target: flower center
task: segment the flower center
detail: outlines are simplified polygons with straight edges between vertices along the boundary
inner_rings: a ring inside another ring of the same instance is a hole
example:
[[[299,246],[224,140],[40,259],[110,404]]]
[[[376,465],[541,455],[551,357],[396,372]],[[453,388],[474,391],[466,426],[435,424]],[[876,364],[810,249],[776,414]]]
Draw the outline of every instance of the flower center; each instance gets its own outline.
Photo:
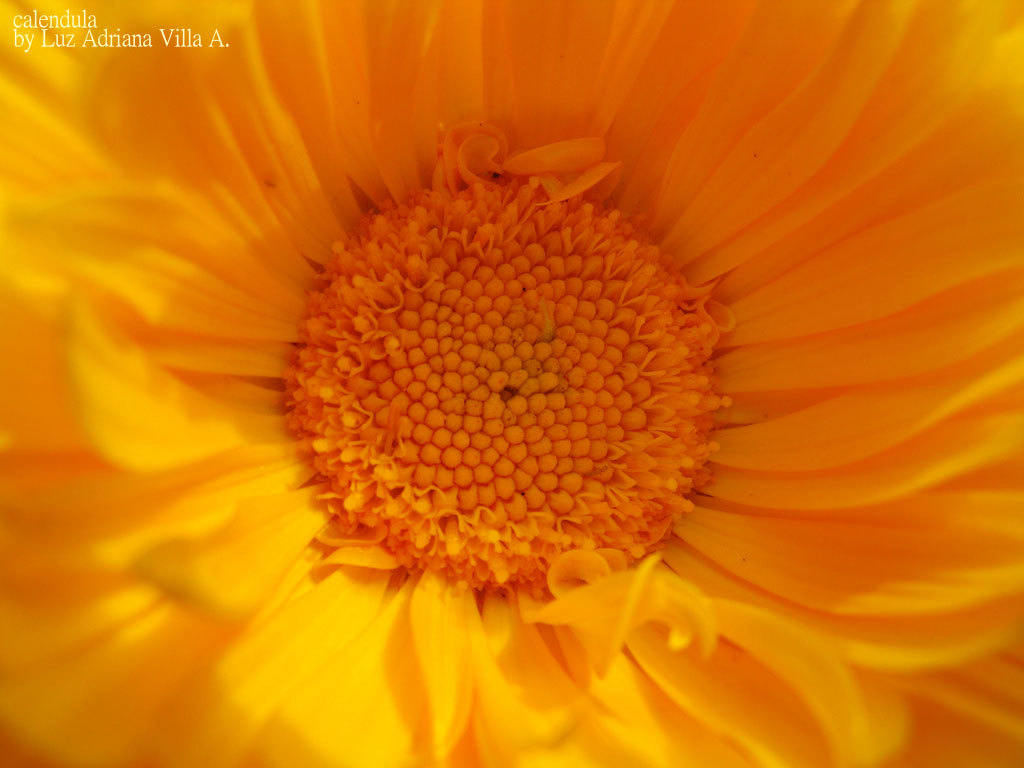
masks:
[[[342,528],[377,530],[382,545],[406,568],[438,570],[477,589],[512,584],[542,594],[548,569],[562,554],[579,549],[607,552],[628,563],[656,547],[679,516],[692,507],[686,494],[705,481],[712,413],[723,401],[712,390],[709,358],[719,330],[705,308],[708,290],[691,288],[618,212],[576,199],[552,203],[537,181],[502,180],[458,191],[429,190],[363,219],[360,230],[338,246],[321,289],[311,294],[302,340],[287,378],[291,426],[311,452],[315,468],[332,487],[326,499]]]

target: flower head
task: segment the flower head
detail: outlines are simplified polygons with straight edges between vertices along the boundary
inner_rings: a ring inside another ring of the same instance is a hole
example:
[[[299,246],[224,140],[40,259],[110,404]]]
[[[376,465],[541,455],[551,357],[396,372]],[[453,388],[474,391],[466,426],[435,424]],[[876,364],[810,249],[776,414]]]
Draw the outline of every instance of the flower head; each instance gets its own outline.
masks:
[[[309,444],[315,468],[331,487],[325,497],[336,518],[329,537],[369,531],[405,569],[433,569],[474,587],[518,586],[539,594],[567,565],[550,570],[567,553],[571,562],[585,549],[628,564],[662,543],[672,524],[694,506],[687,498],[710,452],[711,413],[722,401],[711,392],[710,355],[717,328],[704,309],[709,290],[693,290],[679,274],[670,274],[657,247],[641,243],[617,211],[606,211],[575,196],[568,202],[553,202],[535,178],[534,183],[471,180],[474,186],[453,195],[446,188],[424,191],[405,204],[368,217],[325,270],[324,288],[312,294],[300,346],[287,377],[292,428]]]
[[[703,768],[1012,768],[1024,753],[1020,676],[1024,610],[1023,454],[1024,165],[1020,4],[949,2],[519,2],[220,3],[189,11],[228,45],[188,49],[42,49],[6,58],[0,82],[4,257],[1,343],[9,365],[0,400],[0,623],[0,751],[8,761],[78,766],[699,766]],[[181,7],[108,5],[96,11],[101,27],[180,28]]]

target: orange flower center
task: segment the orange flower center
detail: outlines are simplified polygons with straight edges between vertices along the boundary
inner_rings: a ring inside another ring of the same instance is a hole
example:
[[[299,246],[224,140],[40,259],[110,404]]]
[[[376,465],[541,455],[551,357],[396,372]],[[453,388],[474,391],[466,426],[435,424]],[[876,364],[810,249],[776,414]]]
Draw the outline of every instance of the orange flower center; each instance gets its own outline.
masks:
[[[676,518],[692,507],[686,495],[706,479],[711,414],[723,401],[713,393],[708,360],[719,331],[705,309],[707,290],[691,288],[618,212],[576,199],[552,203],[537,181],[501,180],[452,193],[446,189],[421,191],[406,203],[363,218],[360,230],[338,246],[321,289],[311,294],[300,347],[287,377],[291,426],[312,453],[314,467],[332,487],[325,496],[343,530],[377,530],[380,542],[404,567],[440,571],[475,588],[515,585],[543,594],[548,568],[564,553],[584,548],[628,563],[658,546]]]

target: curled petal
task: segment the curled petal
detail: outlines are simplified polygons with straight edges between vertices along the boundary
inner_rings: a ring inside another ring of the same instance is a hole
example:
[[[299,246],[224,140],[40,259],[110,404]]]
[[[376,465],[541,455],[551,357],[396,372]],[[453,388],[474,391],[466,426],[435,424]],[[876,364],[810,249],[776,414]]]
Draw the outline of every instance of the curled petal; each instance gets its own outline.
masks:
[[[594,551],[580,550],[571,550],[560,555],[551,566],[547,575],[547,584],[551,593],[557,597],[582,584],[587,584],[607,576],[611,571],[609,561]]]
[[[467,122],[455,126],[448,130],[442,143],[441,163],[445,182],[453,195],[462,185],[470,185],[482,181],[477,171],[492,172],[500,172],[502,163],[508,150],[507,140],[503,132],[491,124],[482,122]]]
[[[459,173],[467,183],[483,182],[483,177],[489,175],[493,177],[501,174],[501,166],[496,160],[505,149],[499,139],[491,135],[477,133],[470,136],[460,145],[457,153]]]
[[[585,647],[599,674],[603,674],[635,628],[651,622],[668,626],[671,646],[681,648],[695,640],[702,653],[709,652],[715,643],[716,629],[710,605],[704,596],[692,586],[661,566],[658,556],[650,556],[633,569],[612,573],[606,577],[564,593],[526,617],[528,621],[569,626]]]

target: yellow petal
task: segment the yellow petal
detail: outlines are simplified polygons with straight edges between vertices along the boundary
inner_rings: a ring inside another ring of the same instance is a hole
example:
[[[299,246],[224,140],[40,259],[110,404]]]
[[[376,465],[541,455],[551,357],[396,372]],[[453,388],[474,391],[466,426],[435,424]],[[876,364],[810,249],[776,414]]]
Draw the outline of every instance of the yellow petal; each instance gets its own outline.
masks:
[[[815,472],[760,472],[715,466],[714,482],[705,487],[704,492],[715,497],[775,509],[813,509],[824,505],[840,508],[878,503],[904,496],[1011,455],[1024,445],[1024,416],[1013,413],[997,416],[963,417],[935,427],[914,439],[871,458],[847,466],[839,470],[823,470]]]
[[[312,487],[284,494],[245,500],[238,504],[236,513],[228,525],[201,540],[175,539],[162,542],[144,554],[136,564],[136,571],[174,596],[208,610],[231,617],[243,616],[259,607],[297,556],[326,522],[326,516],[314,501],[318,488]]]
[[[82,557],[59,551],[43,554],[5,536],[0,551],[4,565],[3,582],[3,598],[0,602],[0,623],[5,629],[0,647],[0,674],[8,676],[52,665],[61,659],[71,657],[157,608],[163,599],[158,590],[149,585],[141,584],[123,572],[102,568]]]
[[[223,57],[198,55],[181,64],[174,48],[162,45],[157,30],[181,24],[172,6],[146,4],[119,8],[120,28],[151,30],[157,43],[145,60],[135,60],[132,50],[116,50],[79,64],[86,82],[81,85],[96,112],[90,126],[108,153],[137,176],[171,183],[204,197],[210,210],[218,210],[232,220],[236,231],[250,234],[249,256],[256,254],[286,269],[309,269],[303,256],[322,262],[340,230],[336,216],[351,221],[358,213],[350,190],[344,189],[343,175],[330,188],[329,200],[294,121],[271,91],[255,49],[248,6],[221,2],[193,18],[194,31],[206,26],[203,42],[208,45],[215,26],[228,46]],[[137,114],[149,115],[145,131],[138,130]],[[299,56],[304,49],[297,46],[292,54]]]
[[[939,500],[918,505],[932,514],[904,521],[897,510],[884,518],[861,522],[796,517],[733,513],[698,507],[679,522],[675,530],[682,540],[740,578],[794,603],[831,613],[877,616],[902,616],[943,613],[968,608],[1024,590],[1024,537],[1001,524],[979,525],[974,518],[986,512],[983,500],[954,512],[942,509]]]
[[[577,177],[553,191],[549,191],[551,203],[561,202],[581,194],[594,187],[620,167],[621,163],[617,162],[603,162],[590,167]]]
[[[436,83],[440,75],[440,52],[436,57],[427,55],[441,12],[442,3],[428,2],[411,5],[400,2],[365,2],[362,9],[365,16],[367,67],[364,81],[368,88],[371,134],[376,162],[393,198],[402,201],[428,182],[435,157],[439,116],[430,102],[423,100],[423,95],[431,93],[426,83]],[[451,73],[453,77],[461,79],[461,73]],[[422,82],[426,93],[419,91]]]
[[[902,742],[907,728],[906,715],[892,702],[873,711],[866,696],[835,646],[822,637],[796,624],[789,623],[771,612],[733,601],[715,601],[715,608],[722,635],[743,648],[786,681],[814,714],[822,731],[828,735],[837,764],[868,765],[878,763],[894,751]]]
[[[235,340],[227,341],[176,337],[150,345],[150,353],[155,360],[172,369],[239,376],[281,378],[288,366],[294,348],[291,344],[270,342],[250,342]]]
[[[412,581],[375,616],[372,622],[347,644],[330,646],[322,665],[300,676],[293,676],[294,684],[256,744],[267,766],[291,767],[300,764],[305,766],[370,765],[389,768],[416,764],[416,748],[428,731],[422,719],[427,716],[424,692],[410,637],[409,598],[414,586]]]
[[[535,627],[524,623],[504,596],[490,595],[485,598],[482,619],[472,617],[467,627],[471,649],[476,695],[472,726],[482,763],[488,766],[512,766],[530,763],[531,756],[557,749],[576,725],[575,713],[582,702],[583,693],[565,673]]]
[[[680,708],[709,729],[736,744],[760,768],[809,768],[830,764],[824,736],[792,690],[741,650],[729,644],[719,644],[709,658],[697,661],[690,653],[671,650],[664,633],[652,625],[637,631],[630,640],[629,649],[641,668]]]
[[[1019,686],[1022,681],[1021,668],[1011,657],[994,656],[956,669],[916,677],[909,681],[899,681],[895,683],[913,692],[913,696],[927,699],[964,718],[1001,734],[1024,748],[1024,703]]]
[[[715,634],[713,619],[706,601],[698,591],[660,566],[657,557],[650,556],[634,569],[614,573],[592,583],[568,591],[528,617],[530,621],[570,626],[577,637],[586,645],[598,674],[602,674],[635,629],[651,621],[666,625],[672,630],[674,643],[681,646],[693,639],[702,650],[708,651],[714,642]]]
[[[708,765],[717,768],[749,768],[755,764],[728,739],[723,737],[683,711],[625,654],[615,657],[605,677],[596,679],[589,690],[595,706],[581,715],[582,724],[572,740],[581,742],[581,751],[591,754],[596,763],[602,765],[646,765],[670,768],[703,768]]]
[[[805,471],[844,466],[881,452],[908,439],[946,418],[1015,385],[1024,379],[1024,361],[1023,357],[994,363],[994,369],[980,372],[972,370],[931,378],[924,382],[888,388],[863,388],[825,400],[793,413],[758,423],[719,431],[713,436],[720,447],[714,458],[717,464],[758,470]]]
[[[503,165],[503,171],[517,175],[528,175],[555,174],[571,172],[580,172],[601,161],[605,153],[605,140],[601,137],[570,139],[549,144],[518,153],[507,159]]]
[[[539,0],[486,4],[483,20],[482,53],[484,60],[485,113],[508,130],[512,146],[533,147],[576,136],[594,135],[588,130],[600,88],[595,76],[605,59],[614,13],[614,4],[605,0],[590,2],[575,0],[560,4],[556,10]],[[545,18],[545,24],[537,25],[537,18]]]
[[[818,171],[843,142],[900,45],[914,4],[901,0],[882,0],[858,5],[829,56],[801,88],[746,133],[727,153],[664,239],[664,246],[676,250],[684,243],[688,253],[703,253],[738,231],[792,194]],[[697,272],[692,279],[700,284],[717,273]]]
[[[388,3],[362,2],[295,7],[288,3],[264,3],[256,11],[262,56],[278,96],[294,117],[324,188],[351,211],[353,198],[364,194],[377,203],[389,197],[402,201],[429,181],[436,149],[437,127],[441,121],[480,117],[480,63],[474,54],[472,23],[478,12],[430,2],[399,10]],[[439,114],[438,104],[442,103],[452,111]],[[438,88],[442,78],[453,87]]]
[[[87,442],[74,416],[74,395],[64,371],[67,341],[57,320],[63,313],[60,287],[18,285],[9,272],[0,283],[0,324],[5,328],[18,330],[0,335],[0,356],[9,361],[4,383],[4,395],[0,400],[0,420],[8,443],[2,450],[9,461],[12,453],[73,452],[86,448]],[[27,407],[30,402],[45,402],[47,407]]]
[[[83,426],[100,452],[110,460],[127,468],[144,471],[159,470],[204,458],[253,441],[272,442],[286,438],[283,424],[249,417],[244,420],[235,412],[236,423],[232,423],[230,414],[214,402],[192,391],[179,380],[148,361],[144,353],[103,326],[93,312],[78,303],[72,314],[70,364],[79,399]]]
[[[608,561],[596,552],[585,550],[570,550],[558,556],[550,566],[547,576],[547,584],[552,594],[557,597],[570,590],[583,584],[592,582],[607,576],[611,571]]]
[[[304,146],[317,179],[334,208],[348,221],[354,221],[360,213],[354,188],[376,201],[385,200],[387,193],[380,171],[375,165],[369,123],[369,92],[365,69],[367,43],[359,4],[327,4],[321,8],[314,4],[295,5],[284,2],[266,2],[254,7],[254,20],[261,58],[270,83],[301,138],[296,143]],[[332,29],[339,44],[329,45],[322,29]]]
[[[628,2],[615,2],[610,31],[601,68],[594,76],[594,81],[602,84],[602,88],[594,96],[596,105],[591,123],[593,135],[604,135],[613,120],[623,114],[632,116],[623,104],[631,94],[640,91],[661,90],[652,80],[644,77],[643,71],[652,71],[652,53],[660,42],[676,29],[668,29],[674,14],[680,13],[677,4],[649,3],[638,6]]]
[[[383,547],[374,545],[361,545],[359,546],[346,546],[340,547],[332,552],[316,565],[317,572],[343,565],[354,566],[384,570],[392,570],[398,567],[398,562],[394,556]]]
[[[300,598],[290,602],[245,631],[218,660],[208,673],[194,680],[187,695],[180,697],[160,745],[171,766],[233,766],[255,742],[260,730],[284,707],[284,717],[301,705],[292,698],[303,696],[309,683],[318,679],[318,670],[331,661],[379,615],[389,574],[342,569],[334,572]],[[329,691],[323,691],[324,701],[338,703]],[[323,712],[333,712],[332,706],[325,706]],[[380,679],[374,680],[373,688],[380,686]],[[359,690],[339,688],[353,694]],[[342,665],[341,672],[352,671]]]
[[[949,120],[950,114],[961,110],[992,55],[1001,9],[995,4],[982,9],[953,3],[918,3],[883,75],[878,79],[845,136],[816,173],[773,208],[767,205],[772,196],[761,196],[746,188],[741,192],[749,205],[747,217],[730,203],[714,235],[704,226],[701,231],[706,247],[691,242],[692,253],[704,252],[688,261],[687,274],[694,282],[702,282],[729,271],[752,257],[761,257],[764,249],[864,185],[871,184],[880,172],[887,172]],[[785,166],[785,177],[777,170],[769,170],[771,157],[762,140],[757,149],[757,158],[748,158],[749,175],[773,186],[773,194],[792,187],[791,166]],[[818,96],[824,105],[839,95],[835,89]],[[779,131],[787,109],[782,107],[774,117]],[[738,146],[734,153],[742,163],[744,150]],[[898,115],[893,114],[891,104],[902,104]],[[724,239],[732,228],[736,235]],[[787,117],[796,120],[791,108]],[[975,162],[974,173],[982,173]],[[754,219],[755,211],[764,213]]]
[[[431,572],[426,572],[420,578],[411,599],[410,614],[413,646],[426,687],[432,731],[431,749],[439,760],[449,753],[461,735],[468,719],[473,688],[470,664],[469,625],[477,611],[473,592]]]
[[[757,4],[740,0],[706,5],[673,3],[657,35],[649,35],[654,43],[608,132],[608,140],[611,156],[623,161],[625,177],[617,198],[623,210],[634,212],[647,208],[654,199],[679,138],[698,115],[712,109],[742,103],[740,99],[706,99],[710,87],[733,87],[739,78],[717,79],[718,69],[729,56]],[[771,33],[752,35],[745,41],[744,50],[749,56],[754,47],[773,39]],[[759,71],[775,73],[800,57],[796,54]],[[622,9],[632,17],[635,7],[623,4]],[[804,46],[811,35],[800,35],[798,44]],[[759,31],[763,32],[770,19],[761,18]],[[775,34],[774,45],[782,43],[782,36]],[[797,15],[791,20],[801,24],[801,16]]]
[[[274,256],[288,248],[267,238],[254,246],[239,226],[194,195],[174,188],[153,187],[134,182],[76,187],[42,201],[17,201],[9,213],[9,230],[22,255],[19,271],[57,276],[78,292],[104,296],[128,307],[149,326],[163,330],[251,340],[294,341],[303,305],[303,293],[312,278],[311,266],[301,256],[281,267]],[[156,231],[150,224],[155,218],[165,223]]]
[[[41,67],[39,58],[33,56],[5,57],[5,76],[0,82],[0,106],[7,117],[0,126],[0,164],[5,169],[2,185],[21,194],[42,191],[75,178],[100,177],[109,172],[108,160],[97,146],[76,129],[69,117],[67,105],[72,102],[80,70],[64,50],[40,50],[36,45],[36,52],[44,55],[46,64]],[[16,11],[8,5],[13,15]]]
[[[725,13],[738,15],[742,30],[739,36],[731,28],[720,49],[714,49],[700,62],[713,69],[712,80],[698,105],[699,111],[682,132],[666,135],[672,149],[666,154],[663,148],[650,148],[662,153],[661,163],[648,166],[648,174],[658,187],[655,231],[665,233],[700,192],[707,180],[740,138],[755,124],[782,103],[820,67],[835,45],[856,3],[842,2],[824,4],[805,0],[777,5],[758,4],[744,15],[744,6],[722,3]],[[637,186],[636,200],[650,205],[652,189]],[[703,18],[693,21],[694,45],[701,49],[700,38]]]
[[[969,189],[901,217],[871,227],[826,250],[730,305],[738,321],[729,341],[733,345],[810,335],[873,320],[903,309],[951,287],[1019,265],[1019,243],[1024,234],[1024,219],[1021,215],[1024,186],[1017,182],[991,183]],[[847,301],[850,295],[872,296],[870,302]],[[899,252],[899,260],[886,257]]]
[[[916,768],[920,766],[942,766],[946,768],[975,768],[981,764],[989,768],[1018,768],[1022,751],[1020,740],[1009,737],[995,729],[926,700],[914,701],[913,717],[917,725],[901,758],[893,763],[893,768]]]
[[[1015,596],[1000,599],[978,607],[941,615],[862,617],[833,616],[824,611],[802,608],[754,585],[729,576],[680,543],[674,541],[663,553],[670,566],[684,578],[698,584],[710,597],[740,600],[809,627],[833,639],[851,663],[864,668],[901,672],[930,669],[963,663],[1021,640],[1021,630],[1015,623],[1019,612],[1019,599]]]
[[[84,463],[80,471],[69,461],[61,459],[64,483],[58,488],[52,484],[54,458],[50,456],[41,466],[21,467],[21,473],[28,474],[20,496],[7,502],[6,522],[26,550],[39,552],[49,548],[71,557],[71,551],[111,568],[128,568],[143,551],[160,541],[175,537],[200,538],[227,524],[239,500],[294,490],[309,479],[310,470],[299,461],[293,443],[274,445],[247,445],[203,462],[149,475],[126,475],[98,462]]]
[[[1024,272],[1002,273],[952,289],[896,314],[848,328],[797,339],[746,345],[726,351],[716,360],[722,388],[725,393],[861,385],[925,374],[968,359],[1001,342],[1009,353],[1021,348],[1019,329],[1024,323]]]
[[[101,643],[95,643],[61,660],[52,660],[30,672],[6,678],[0,686],[0,713],[7,728],[34,752],[65,765],[123,765],[135,760],[140,750],[147,750],[159,728],[161,709],[214,653],[218,639],[218,629],[167,604],[158,606],[108,633]]]

